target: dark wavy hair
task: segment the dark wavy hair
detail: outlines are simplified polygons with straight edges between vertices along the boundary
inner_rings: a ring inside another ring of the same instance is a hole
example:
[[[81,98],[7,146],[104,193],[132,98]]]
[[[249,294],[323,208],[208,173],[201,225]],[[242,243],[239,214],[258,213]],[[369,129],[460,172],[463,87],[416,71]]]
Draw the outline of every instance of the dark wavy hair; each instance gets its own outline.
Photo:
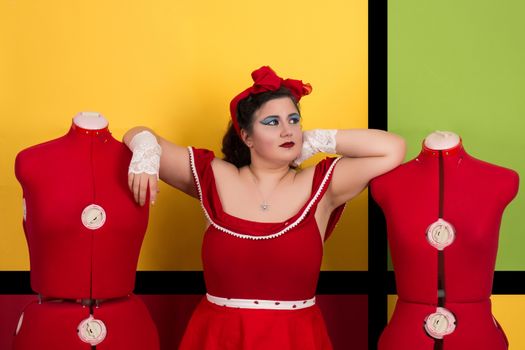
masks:
[[[237,110],[237,118],[240,129],[244,129],[249,135],[253,132],[253,121],[254,113],[265,103],[271,100],[284,97],[290,97],[299,112],[299,106],[295,98],[292,94],[289,89],[282,87],[275,91],[269,91],[249,96],[238,103]],[[251,164],[250,150],[237,133],[231,121],[228,123],[228,129],[223,137],[222,146],[223,159],[239,168]]]

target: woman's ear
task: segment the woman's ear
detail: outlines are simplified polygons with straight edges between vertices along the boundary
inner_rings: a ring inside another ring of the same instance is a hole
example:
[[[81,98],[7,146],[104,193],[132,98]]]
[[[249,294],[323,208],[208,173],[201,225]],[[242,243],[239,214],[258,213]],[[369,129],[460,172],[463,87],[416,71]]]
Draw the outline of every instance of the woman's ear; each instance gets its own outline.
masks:
[[[250,135],[243,129],[240,130],[240,135],[242,140],[246,145],[247,147],[251,148],[253,147],[253,143]]]

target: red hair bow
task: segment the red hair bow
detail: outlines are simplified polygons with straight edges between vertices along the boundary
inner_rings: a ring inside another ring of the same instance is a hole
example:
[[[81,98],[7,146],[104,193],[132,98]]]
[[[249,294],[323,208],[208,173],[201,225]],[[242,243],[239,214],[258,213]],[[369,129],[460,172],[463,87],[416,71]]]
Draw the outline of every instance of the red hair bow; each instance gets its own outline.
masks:
[[[239,102],[243,99],[251,95],[257,94],[268,91],[275,91],[282,87],[289,89],[296,100],[297,103],[302,97],[311,93],[312,89],[311,84],[304,84],[301,80],[287,79],[285,80],[280,77],[268,66],[264,66],[254,71],[251,74],[254,84],[236,96],[230,103],[230,111],[233,125],[238,134],[240,135],[240,129],[237,118],[237,107]]]

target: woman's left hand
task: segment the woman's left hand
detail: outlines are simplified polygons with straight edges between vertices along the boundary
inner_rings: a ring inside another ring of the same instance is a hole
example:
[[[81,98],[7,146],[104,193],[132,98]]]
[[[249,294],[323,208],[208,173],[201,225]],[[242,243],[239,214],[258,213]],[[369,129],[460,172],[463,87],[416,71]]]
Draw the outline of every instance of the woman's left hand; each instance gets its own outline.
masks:
[[[318,152],[322,152],[334,154],[336,153],[335,147],[336,145],[335,136],[338,130],[332,129],[315,129],[311,130],[303,131],[303,140],[301,153],[298,158],[294,159],[293,165],[298,166],[304,161],[311,157]]]

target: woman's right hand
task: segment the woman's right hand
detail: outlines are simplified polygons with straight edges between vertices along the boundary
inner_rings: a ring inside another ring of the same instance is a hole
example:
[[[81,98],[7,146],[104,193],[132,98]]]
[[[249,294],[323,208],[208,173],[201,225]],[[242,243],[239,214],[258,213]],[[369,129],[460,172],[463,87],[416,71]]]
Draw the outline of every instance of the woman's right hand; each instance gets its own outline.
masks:
[[[150,203],[154,205],[157,197],[158,189],[158,179],[157,175],[151,175],[147,173],[143,173],[137,174],[130,172],[128,175],[128,187],[133,193],[135,201],[142,206],[146,203],[147,191],[149,188],[150,198]]]
[[[133,153],[128,172],[128,185],[134,196],[135,201],[141,205],[145,204],[148,188],[150,192],[150,200],[151,204],[155,203],[156,198],[158,191],[158,185],[160,161],[162,150],[154,134],[146,129],[132,134],[133,136],[126,135],[124,138],[125,142]]]
[[[129,166],[128,175],[128,185],[133,194],[135,201],[141,205],[145,205],[148,189],[150,193],[150,201],[153,205],[157,198],[159,177],[167,184],[195,198],[198,198],[198,194],[191,168],[188,148],[179,146],[155,134],[154,131],[146,127],[139,126],[131,129],[126,132],[123,138],[123,142],[129,147],[133,155]]]

